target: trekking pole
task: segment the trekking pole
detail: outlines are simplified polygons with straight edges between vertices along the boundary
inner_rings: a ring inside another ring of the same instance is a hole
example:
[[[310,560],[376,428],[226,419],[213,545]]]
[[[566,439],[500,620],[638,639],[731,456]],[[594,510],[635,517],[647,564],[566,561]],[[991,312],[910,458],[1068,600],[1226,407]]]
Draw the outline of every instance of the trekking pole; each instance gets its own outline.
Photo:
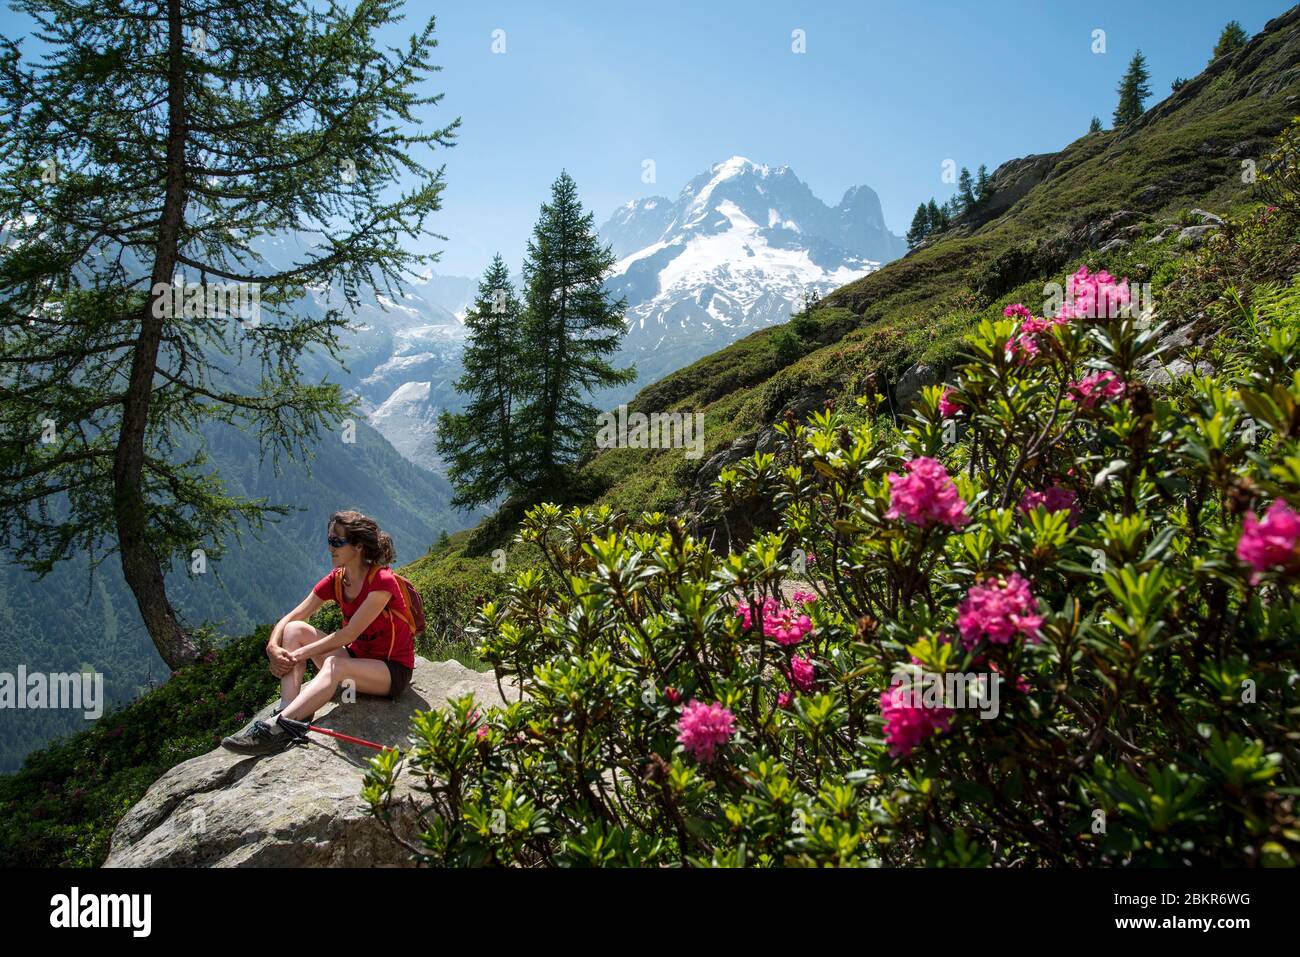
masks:
[[[312,725],[308,725],[307,730],[316,732],[348,742],[365,746],[380,751],[389,751],[397,749],[331,730]]]
[[[301,732],[312,731],[348,742],[364,746],[380,751],[393,751],[397,749],[314,725],[292,719],[282,717],[278,720],[283,724],[287,724],[295,730]]]

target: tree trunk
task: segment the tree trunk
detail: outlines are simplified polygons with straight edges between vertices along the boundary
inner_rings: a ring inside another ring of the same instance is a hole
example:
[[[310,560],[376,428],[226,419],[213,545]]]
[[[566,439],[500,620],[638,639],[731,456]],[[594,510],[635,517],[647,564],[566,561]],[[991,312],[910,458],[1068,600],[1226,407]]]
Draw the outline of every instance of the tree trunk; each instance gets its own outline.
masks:
[[[174,670],[197,659],[197,648],[182,628],[167,598],[161,564],[146,538],[148,507],[142,487],[147,422],[156,366],[165,320],[154,316],[152,288],[160,283],[171,284],[175,268],[185,197],[184,163],[185,141],[183,38],[180,0],[167,0],[169,53],[167,170],[166,191],[151,282],[151,293],[141,318],[141,331],[135,347],[128,389],[123,400],[121,429],[113,467],[115,516],[121,562],[125,580],[135,596],[142,618],[163,660]]]

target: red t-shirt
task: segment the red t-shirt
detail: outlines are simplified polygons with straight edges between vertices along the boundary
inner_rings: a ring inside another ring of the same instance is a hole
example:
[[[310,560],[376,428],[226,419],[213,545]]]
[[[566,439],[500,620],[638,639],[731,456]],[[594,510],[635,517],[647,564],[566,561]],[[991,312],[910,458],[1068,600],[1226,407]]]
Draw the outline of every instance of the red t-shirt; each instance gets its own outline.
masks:
[[[393,660],[414,669],[414,643],[412,630],[403,616],[408,614],[400,584],[391,570],[387,566],[374,568],[367,576],[355,601],[349,601],[346,596],[347,589],[340,587],[336,593],[335,576],[341,574],[341,569],[334,569],[317,583],[312,590],[316,596],[326,602],[338,600],[346,624],[372,592],[389,592],[392,597],[363,633],[348,646],[358,657]]]

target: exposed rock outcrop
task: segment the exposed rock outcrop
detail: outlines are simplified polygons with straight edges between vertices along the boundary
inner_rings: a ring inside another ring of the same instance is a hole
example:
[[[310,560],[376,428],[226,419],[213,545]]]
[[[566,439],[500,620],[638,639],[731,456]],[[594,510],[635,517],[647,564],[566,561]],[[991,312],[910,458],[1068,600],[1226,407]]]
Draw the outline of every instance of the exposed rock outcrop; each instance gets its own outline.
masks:
[[[310,744],[263,757],[245,757],[219,748],[175,766],[160,778],[118,823],[105,867],[352,866],[406,866],[408,853],[372,818],[360,796],[362,776],[373,750],[312,732]],[[413,712],[438,708],[449,699],[470,693],[484,706],[504,706],[493,672],[479,673],[453,661],[434,662],[418,657],[411,684],[395,701],[358,694],[353,704],[336,699],[319,712],[312,724],[378,743],[405,747]],[[407,808],[396,816],[410,838],[415,814]],[[404,801],[412,788],[403,780],[395,795]],[[267,717],[273,706],[269,704],[257,717]],[[507,686],[511,700],[518,692]]]

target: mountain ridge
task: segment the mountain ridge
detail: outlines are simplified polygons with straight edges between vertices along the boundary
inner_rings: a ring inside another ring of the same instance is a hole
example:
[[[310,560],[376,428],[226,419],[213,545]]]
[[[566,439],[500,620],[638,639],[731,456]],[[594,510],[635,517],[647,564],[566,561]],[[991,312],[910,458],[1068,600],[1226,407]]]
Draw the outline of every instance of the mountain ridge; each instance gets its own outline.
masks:
[[[620,257],[605,284],[612,295],[626,298],[628,332],[618,358],[637,367],[637,383],[598,397],[608,406],[629,399],[637,389],[758,328],[784,321],[809,295],[825,293],[903,254],[907,244],[886,228],[878,195],[867,185],[847,189],[839,205],[827,206],[788,166],[770,167],[736,154],[689,179],[674,201],[655,195],[619,206],[597,233]]]

